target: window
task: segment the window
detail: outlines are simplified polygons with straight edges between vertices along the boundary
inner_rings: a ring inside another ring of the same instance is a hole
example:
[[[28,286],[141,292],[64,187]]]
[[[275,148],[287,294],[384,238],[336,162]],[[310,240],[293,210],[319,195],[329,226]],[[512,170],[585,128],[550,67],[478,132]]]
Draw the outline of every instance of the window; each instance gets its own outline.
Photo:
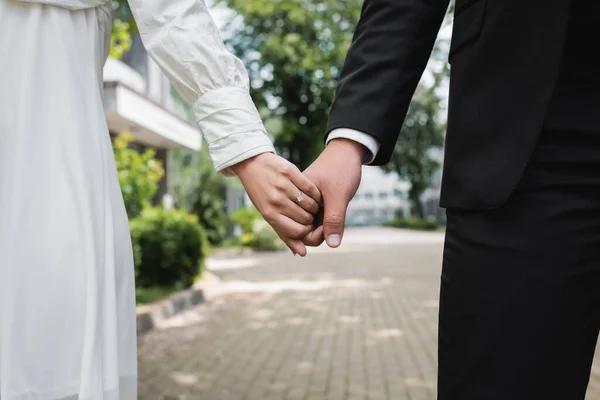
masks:
[[[408,198],[408,192],[404,190],[396,189],[394,189],[394,196],[399,199],[407,200]]]

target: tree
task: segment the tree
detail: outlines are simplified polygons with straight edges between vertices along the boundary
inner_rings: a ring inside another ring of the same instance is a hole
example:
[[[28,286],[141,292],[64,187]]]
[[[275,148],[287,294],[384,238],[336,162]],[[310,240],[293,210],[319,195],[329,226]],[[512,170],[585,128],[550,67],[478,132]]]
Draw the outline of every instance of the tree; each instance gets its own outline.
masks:
[[[172,151],[169,165],[171,173],[178,178],[172,181],[172,191],[177,206],[197,215],[199,223],[205,229],[209,242],[214,246],[219,245],[225,238],[228,219],[224,209],[224,199],[227,187],[226,179],[215,171],[206,148],[202,152],[197,152],[181,149]]]
[[[384,169],[396,172],[401,178],[410,182],[409,198],[413,214],[418,217],[423,218],[423,210],[420,198],[423,192],[430,186],[432,176],[440,166],[440,162],[432,155],[432,151],[439,149],[443,146],[444,138],[444,126],[438,122],[439,108],[439,100],[435,93],[435,87],[427,88],[420,86],[409,107],[408,113],[389,164]]]
[[[252,95],[260,110],[270,131],[275,137],[275,145],[282,155],[302,169],[306,168],[320,153],[323,148],[328,112],[333,99],[337,79],[351,41],[352,35],[360,14],[362,0],[219,0],[238,14],[228,25],[225,31],[234,32],[226,42],[232,50],[245,64],[251,76]]]

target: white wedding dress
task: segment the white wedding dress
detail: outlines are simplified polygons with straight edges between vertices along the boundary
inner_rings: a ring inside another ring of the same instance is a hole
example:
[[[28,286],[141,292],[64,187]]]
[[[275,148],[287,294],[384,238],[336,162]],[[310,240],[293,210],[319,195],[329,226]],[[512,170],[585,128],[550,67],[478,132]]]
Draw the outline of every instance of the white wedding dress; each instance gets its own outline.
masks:
[[[72,13],[62,8],[0,0],[0,382],[0,399],[7,400],[77,399],[94,400],[136,399],[136,337],[134,275],[128,224],[114,163],[112,149],[102,106],[102,71],[111,24],[105,9],[97,8]]]
[[[0,0],[0,400],[135,400],[137,396],[135,293],[133,263],[127,216],[124,208],[102,104],[102,71],[110,41],[110,0]],[[248,93],[248,78],[240,62],[226,51],[201,0],[130,0],[143,39],[151,54],[194,108],[217,169],[224,171],[237,162],[273,148]]]

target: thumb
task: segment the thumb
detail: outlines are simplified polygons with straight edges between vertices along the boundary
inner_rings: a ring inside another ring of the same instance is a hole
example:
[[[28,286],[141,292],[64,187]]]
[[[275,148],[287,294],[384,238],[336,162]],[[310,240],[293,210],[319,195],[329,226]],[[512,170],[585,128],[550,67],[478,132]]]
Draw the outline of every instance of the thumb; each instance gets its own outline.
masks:
[[[344,231],[346,214],[348,203],[340,193],[337,193],[332,196],[328,196],[328,198],[324,198],[324,203],[323,226],[325,239],[329,247],[335,248],[340,246]]]

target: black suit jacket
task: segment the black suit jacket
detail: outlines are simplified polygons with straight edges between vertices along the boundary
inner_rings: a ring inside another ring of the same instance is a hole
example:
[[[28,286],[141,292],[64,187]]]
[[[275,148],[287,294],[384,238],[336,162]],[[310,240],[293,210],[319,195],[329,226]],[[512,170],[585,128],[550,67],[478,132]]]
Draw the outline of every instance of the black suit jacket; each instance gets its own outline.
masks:
[[[557,82],[568,23],[570,0],[457,0],[449,60],[451,64],[449,107],[441,201],[441,207],[472,209],[495,208],[504,203],[518,183],[541,131],[548,106]],[[382,146],[374,164],[381,165],[389,161],[413,94],[425,67],[448,6],[448,0],[366,0],[339,82],[328,125],[328,132],[337,128],[351,128],[367,133],[379,140]]]

